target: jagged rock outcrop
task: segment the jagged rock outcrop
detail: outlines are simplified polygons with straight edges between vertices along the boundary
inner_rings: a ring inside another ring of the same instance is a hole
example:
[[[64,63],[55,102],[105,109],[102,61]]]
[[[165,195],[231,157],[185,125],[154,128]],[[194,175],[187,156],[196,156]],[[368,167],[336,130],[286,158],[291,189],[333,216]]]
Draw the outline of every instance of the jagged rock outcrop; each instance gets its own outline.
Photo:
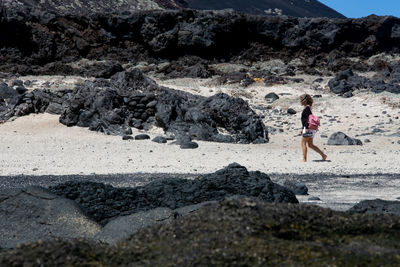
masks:
[[[252,196],[268,202],[273,202],[298,203],[298,201],[293,193],[288,189],[272,182],[266,174],[259,172],[250,172],[244,167],[235,163],[214,173],[200,176],[192,180],[180,179],[168,179],[155,181],[141,187],[131,188],[115,188],[110,185],[91,182],[69,182],[49,188],[55,194],[66,197],[76,202],[87,215],[103,225],[113,218],[123,215],[127,215],[160,207],[166,207],[171,209],[175,209],[207,201],[222,200],[227,197],[237,195]]]
[[[265,17],[223,12],[183,10],[177,11],[147,11],[114,15],[75,16],[69,15],[59,16],[49,13],[30,10],[21,11],[2,8],[0,14],[0,27],[3,37],[0,41],[0,71],[24,74],[36,74],[50,71],[47,65],[62,62],[54,69],[61,74],[72,70],[61,67],[84,58],[92,60],[115,60],[121,63],[131,61],[135,62],[142,61],[154,62],[160,59],[176,60],[184,56],[193,55],[212,61],[260,61],[279,58],[285,63],[300,57],[305,60],[304,68],[329,65],[333,70],[338,63],[341,67],[345,60],[351,68],[354,64],[362,67],[366,64],[352,63],[347,57],[358,57],[365,58],[382,52],[399,53],[400,19],[392,17],[383,17],[371,16],[360,19],[335,19],[317,18],[311,19],[287,17]]]
[[[400,93],[400,86],[399,82],[400,64],[394,64],[388,67],[388,70],[380,71],[376,74],[373,78],[369,79],[365,77],[354,74],[352,70],[348,69],[344,71],[337,73],[335,77],[330,80],[328,84],[331,91],[336,94],[342,95],[346,97],[350,97],[353,95],[353,91],[358,90],[364,90],[371,91],[376,93],[380,93],[385,91],[393,93],[398,94]]]
[[[194,148],[198,145],[190,140],[192,139],[217,142],[256,143],[263,143],[268,142],[268,133],[260,117],[252,110],[247,102],[239,98],[233,98],[225,94],[218,94],[208,98],[194,95],[160,86],[137,69],[130,72],[120,72],[115,74],[109,79],[96,79],[92,81],[87,80],[84,84],[76,86],[75,90],[61,90],[54,92],[47,90],[35,90],[30,93],[16,85],[12,87],[5,83],[0,83],[0,120],[7,120],[14,116],[21,116],[35,113],[48,112],[54,114],[61,114],[60,122],[68,126],[88,127],[90,130],[103,132],[107,134],[126,136],[132,134],[131,126],[140,129],[146,129],[154,125],[175,136],[182,148]],[[222,128],[229,134],[222,134],[217,131]]]

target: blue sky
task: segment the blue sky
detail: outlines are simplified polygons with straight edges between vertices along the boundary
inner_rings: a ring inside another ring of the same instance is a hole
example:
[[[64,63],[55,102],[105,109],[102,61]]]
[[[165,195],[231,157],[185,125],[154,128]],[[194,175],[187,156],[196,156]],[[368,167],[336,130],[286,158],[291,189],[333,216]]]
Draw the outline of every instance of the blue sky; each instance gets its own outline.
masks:
[[[390,15],[400,17],[400,0],[319,0],[319,1],[332,8],[349,18],[357,18],[367,16],[371,14],[382,15]]]

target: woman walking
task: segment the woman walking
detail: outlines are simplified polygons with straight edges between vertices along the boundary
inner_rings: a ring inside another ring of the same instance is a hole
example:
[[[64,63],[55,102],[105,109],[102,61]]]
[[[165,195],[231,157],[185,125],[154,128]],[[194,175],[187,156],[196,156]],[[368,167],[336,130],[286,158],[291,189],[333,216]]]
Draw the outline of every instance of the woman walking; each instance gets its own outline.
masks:
[[[313,103],[313,100],[311,96],[307,94],[304,94],[300,96],[300,104],[305,107],[304,108],[304,109],[301,116],[302,126],[302,146],[303,158],[303,162],[307,162],[307,146],[315,151],[321,155],[323,161],[325,161],[327,157],[318,147],[313,144],[313,139],[315,135],[316,131],[316,129],[310,129],[309,121],[309,117],[312,113],[311,107]]]

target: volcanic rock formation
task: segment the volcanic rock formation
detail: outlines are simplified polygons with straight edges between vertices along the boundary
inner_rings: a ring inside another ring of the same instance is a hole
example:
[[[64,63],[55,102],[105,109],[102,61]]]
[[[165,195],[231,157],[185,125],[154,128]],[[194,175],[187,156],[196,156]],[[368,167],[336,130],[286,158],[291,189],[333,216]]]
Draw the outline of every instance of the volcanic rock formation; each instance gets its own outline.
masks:
[[[371,16],[360,19],[337,19],[317,18],[311,19],[287,17],[265,17],[223,12],[183,10],[179,11],[150,11],[113,15],[73,16],[69,15],[60,16],[50,13],[27,10],[21,11],[2,8],[0,14],[0,28],[2,35],[0,42],[0,71],[24,74],[43,74],[48,73],[71,74],[75,71],[70,64],[84,58],[92,60],[113,60],[121,63],[145,61],[154,62],[165,59],[176,60],[189,55],[201,57],[209,62],[229,61],[234,62],[246,61],[255,62],[279,58],[287,63],[294,59],[302,58],[306,60],[303,68],[310,70],[318,66],[327,67],[333,70],[339,70],[343,67],[365,69],[368,65],[349,60],[348,57],[358,57],[362,59],[380,53],[399,53],[400,27],[400,19],[392,17],[383,17]]]
[[[259,172],[250,172],[244,167],[238,164],[234,163],[227,167],[211,174],[200,176],[193,180],[179,179],[168,179],[155,181],[142,187],[130,188],[115,188],[109,185],[91,182],[69,182],[49,188],[55,194],[74,200],[87,215],[103,225],[111,219],[121,215],[126,215],[161,207],[166,207],[174,209],[207,201],[222,200],[227,197],[237,195],[252,196],[264,201],[271,202],[299,203],[293,193],[288,189],[272,182],[266,174]]]
[[[21,116],[33,113],[48,112],[61,115],[60,122],[68,126],[74,126],[87,127],[92,130],[114,135],[132,135],[131,127],[146,129],[150,126],[155,125],[161,127],[167,132],[175,136],[180,145],[186,144],[193,139],[208,141],[223,142],[250,143],[250,142],[263,143],[268,142],[268,133],[261,119],[250,107],[247,102],[239,98],[233,98],[225,94],[218,94],[207,98],[159,86],[136,68],[131,72],[120,72],[112,76],[110,80],[102,79],[96,79],[77,86],[74,90],[61,90],[56,92],[37,90],[30,92],[15,89],[4,83],[0,84],[2,89],[0,93],[0,120],[7,120],[14,116]],[[222,134],[218,132],[218,128],[224,128],[229,134]]]

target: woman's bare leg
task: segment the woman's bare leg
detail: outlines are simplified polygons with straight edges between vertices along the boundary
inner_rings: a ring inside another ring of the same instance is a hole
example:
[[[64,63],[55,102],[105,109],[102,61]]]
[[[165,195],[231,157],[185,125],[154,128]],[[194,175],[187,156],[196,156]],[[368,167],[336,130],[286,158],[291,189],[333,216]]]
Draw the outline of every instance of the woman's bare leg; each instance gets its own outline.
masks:
[[[323,161],[325,161],[327,157],[328,156],[324,154],[318,147],[313,144],[313,140],[312,138],[308,138],[307,143],[309,147],[321,155]]]
[[[308,137],[302,137],[302,146],[303,158],[303,162],[306,162],[307,160],[307,148],[306,143],[307,145],[307,139],[312,139]]]

